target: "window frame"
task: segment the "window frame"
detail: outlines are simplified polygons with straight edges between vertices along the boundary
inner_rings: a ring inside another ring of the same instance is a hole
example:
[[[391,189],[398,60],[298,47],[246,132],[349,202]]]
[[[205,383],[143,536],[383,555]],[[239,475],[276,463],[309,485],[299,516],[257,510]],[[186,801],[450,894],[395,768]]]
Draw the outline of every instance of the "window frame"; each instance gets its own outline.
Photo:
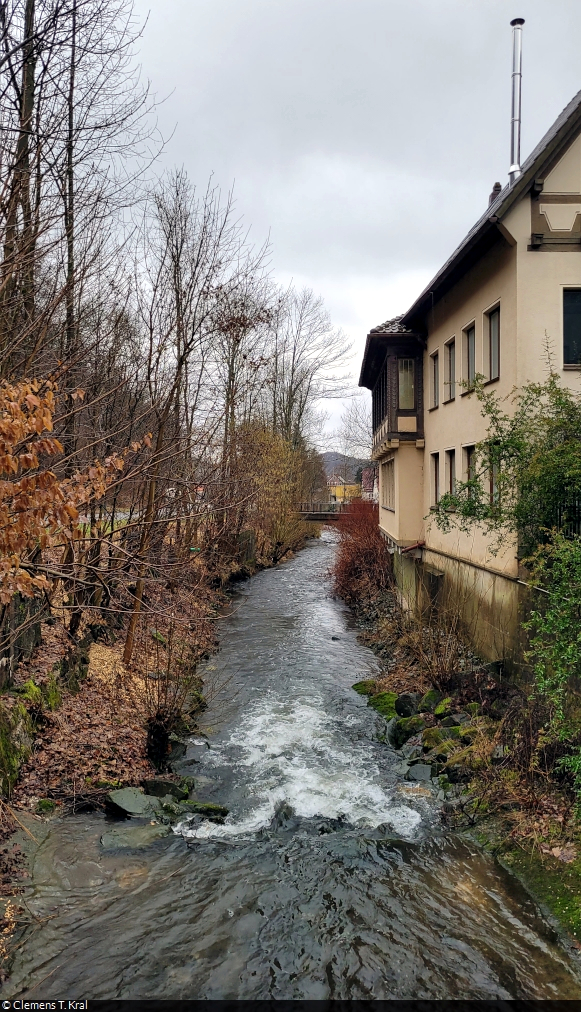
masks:
[[[431,408],[438,408],[440,401],[440,386],[439,363],[439,349],[430,355],[430,381],[431,385],[430,398]]]
[[[472,472],[473,468],[472,458],[476,447],[476,443],[470,443],[462,446],[464,459],[463,463],[464,467],[465,480],[470,481],[473,476]]]
[[[500,302],[498,302],[484,313],[487,319],[488,345],[488,381],[491,382],[500,379],[501,329],[501,311]],[[493,351],[492,328],[492,321],[495,316],[498,320],[498,325],[496,337],[496,372],[493,371]]]
[[[445,361],[444,398],[445,403],[455,400],[456,376],[456,339],[454,335],[444,346],[445,354]]]
[[[475,321],[472,322],[463,328],[464,359],[465,367],[463,370],[463,379],[466,384],[466,393],[473,389],[476,375],[476,330]],[[470,375],[471,370],[472,365],[472,375]],[[471,344],[472,346],[472,356],[471,353]]]
[[[404,411],[415,412],[417,400],[416,389],[416,359],[411,357],[402,355],[397,357],[398,384],[397,388],[398,392],[398,411]],[[405,362],[411,363],[411,368],[410,372],[412,381],[412,388],[413,402],[411,406],[405,406],[401,404],[402,382],[402,373],[401,364]]]
[[[392,457],[387,460],[383,461],[381,465],[382,470],[381,481],[381,507],[395,513],[395,458]]]
[[[439,451],[431,453],[431,503],[432,507],[436,507],[440,499],[440,452]]]
[[[456,452],[455,448],[451,448],[445,451],[446,471],[445,477],[446,493],[452,495],[454,495],[456,491],[457,475],[456,477]]]
[[[579,362],[571,362],[565,360],[565,342],[566,338],[565,329],[565,297],[568,292],[576,292],[581,293],[581,286],[569,285],[562,286],[561,305],[562,331],[562,344],[563,366],[564,370],[581,370],[581,351],[580,349]],[[578,340],[581,348],[581,331]]]

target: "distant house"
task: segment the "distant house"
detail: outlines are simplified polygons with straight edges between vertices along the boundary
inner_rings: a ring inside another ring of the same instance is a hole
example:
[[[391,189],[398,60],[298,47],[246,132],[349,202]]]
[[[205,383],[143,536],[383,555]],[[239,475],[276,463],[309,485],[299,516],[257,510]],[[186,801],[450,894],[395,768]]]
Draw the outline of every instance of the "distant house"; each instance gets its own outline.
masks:
[[[379,474],[377,465],[374,465],[362,468],[361,479],[361,496],[363,500],[379,503]]]
[[[489,540],[480,531],[443,533],[426,519],[441,495],[470,474],[472,449],[485,436],[486,426],[469,382],[480,373],[502,399],[527,382],[546,379],[546,334],[551,341],[555,367],[568,387],[581,391],[581,91],[562,113],[522,167],[522,173],[504,188],[496,184],[486,211],[407,312],[371,330],[367,338],[359,384],[372,391],[373,455],[379,465],[380,527],[393,549],[396,575],[404,595],[412,602],[427,586],[456,586],[470,612],[477,648],[491,659],[518,651],[518,601],[524,591],[519,572],[517,545],[509,540],[500,555],[491,555]]]
[[[361,496],[361,485],[357,483],[353,483],[349,484],[343,477],[336,475],[332,475],[327,481],[329,502],[347,502],[352,500]]]

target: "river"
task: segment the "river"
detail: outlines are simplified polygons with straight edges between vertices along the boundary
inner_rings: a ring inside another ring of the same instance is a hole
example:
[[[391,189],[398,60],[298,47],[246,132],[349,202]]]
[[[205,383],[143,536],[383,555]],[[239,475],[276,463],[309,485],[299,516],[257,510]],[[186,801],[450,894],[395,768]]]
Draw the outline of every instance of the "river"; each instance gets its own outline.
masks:
[[[8,991],[34,1000],[55,998],[350,999],[569,999],[581,997],[578,973],[550,927],[517,882],[467,838],[442,832],[437,801],[428,789],[403,783],[395,772],[399,757],[380,740],[383,722],[349,686],[377,672],[376,657],[357,642],[356,631],[345,607],[330,596],[328,572],[335,548],[334,533],[326,531],[289,562],[255,576],[237,591],[231,615],[222,622],[221,651],[208,665],[207,678],[216,693],[206,716],[211,747],[193,741],[181,771],[195,776],[200,797],[227,805],[231,812],[223,826],[207,822],[160,841],[145,851],[107,853],[98,844],[106,822],[101,814],[79,815],[53,824],[37,854],[29,906],[39,921],[18,953]]]

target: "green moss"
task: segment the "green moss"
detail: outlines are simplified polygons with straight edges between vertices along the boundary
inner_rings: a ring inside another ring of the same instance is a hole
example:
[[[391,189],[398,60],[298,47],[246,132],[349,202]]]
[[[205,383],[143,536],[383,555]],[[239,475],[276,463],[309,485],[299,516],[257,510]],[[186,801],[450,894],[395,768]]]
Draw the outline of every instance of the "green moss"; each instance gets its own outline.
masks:
[[[46,814],[51,813],[55,810],[57,806],[55,802],[50,799],[40,799],[37,803],[37,810],[41,813]]]
[[[515,848],[502,856],[503,863],[516,873],[523,884],[540,903],[544,905],[568,933],[575,939],[581,941],[581,857],[570,864],[565,864],[553,858],[542,860],[537,856]]]
[[[420,733],[425,727],[425,722],[420,716],[413,716],[408,718],[402,718],[398,720],[395,726],[394,737],[394,743],[396,748],[403,746],[408,739],[414,735]]]
[[[0,705],[0,793],[5,796],[10,796],[13,787],[17,779],[20,767],[30,754],[32,747],[32,723],[26,707],[18,702],[10,708]]]
[[[383,692],[371,696],[368,700],[368,705],[373,708],[385,718],[389,720],[396,716],[395,703],[399,694],[392,692]]]
[[[56,677],[56,673],[52,672],[48,682],[44,688],[44,701],[47,708],[52,711],[60,707],[62,700],[62,694]]]
[[[464,711],[468,713],[473,717],[477,716],[481,709],[480,704],[476,702],[472,702],[463,707]]]
[[[435,716],[440,717],[445,717],[451,714],[453,709],[452,704],[452,700],[450,696],[444,699],[435,707],[434,712]]]
[[[436,727],[426,728],[422,733],[422,739],[423,743],[427,748],[432,749],[442,744],[444,739],[440,728]]]
[[[443,740],[459,740],[463,732],[463,728],[455,725],[450,727],[443,727],[439,728]]]
[[[442,693],[435,689],[430,689],[425,694],[420,701],[418,707],[418,712],[433,712],[441,700],[442,698]]]
[[[167,646],[167,640],[165,636],[161,633],[155,629],[150,629],[150,633],[153,639],[157,642],[164,646]]]
[[[22,698],[31,703],[37,705],[42,703],[42,691],[31,678],[17,688],[18,693]]]
[[[374,680],[366,680],[355,683],[352,687],[354,691],[361,695],[366,695],[370,696],[375,693],[376,685]]]

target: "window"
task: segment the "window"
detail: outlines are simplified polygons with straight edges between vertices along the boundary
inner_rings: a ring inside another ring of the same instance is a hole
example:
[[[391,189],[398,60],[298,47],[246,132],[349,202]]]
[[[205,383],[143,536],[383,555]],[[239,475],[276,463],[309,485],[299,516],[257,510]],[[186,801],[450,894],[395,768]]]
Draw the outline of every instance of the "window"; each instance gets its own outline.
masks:
[[[475,477],[475,445],[464,447],[466,480],[469,481]]]
[[[439,453],[434,453],[431,455],[432,463],[432,505],[436,505],[439,501],[440,497],[440,484],[439,461]]]
[[[439,407],[439,357],[438,353],[433,354],[431,357],[431,383],[432,387],[431,394],[432,407]]]
[[[464,332],[465,356],[465,364],[464,377],[469,387],[473,386],[476,374],[475,355],[475,328],[473,324]]]
[[[456,473],[455,450],[448,450],[446,453],[446,492],[452,495],[454,495],[456,491]]]
[[[414,374],[414,359],[398,359],[398,384],[399,398],[398,405],[400,409],[414,409],[415,405]]]
[[[374,432],[378,429],[388,414],[388,365],[386,360],[383,366],[372,392],[372,423]]]
[[[381,498],[382,506],[395,511],[395,461],[391,459],[381,465]]]
[[[490,501],[491,505],[499,503],[499,494],[498,483],[499,465],[497,461],[492,461],[489,474],[490,490]]]
[[[456,371],[455,340],[451,340],[445,347],[445,399],[450,400],[455,399],[455,375]]]
[[[499,378],[500,353],[500,309],[498,307],[488,314],[489,348],[489,379],[492,380]]]
[[[563,327],[564,349],[564,366],[581,366],[581,289],[565,289],[563,293]]]

